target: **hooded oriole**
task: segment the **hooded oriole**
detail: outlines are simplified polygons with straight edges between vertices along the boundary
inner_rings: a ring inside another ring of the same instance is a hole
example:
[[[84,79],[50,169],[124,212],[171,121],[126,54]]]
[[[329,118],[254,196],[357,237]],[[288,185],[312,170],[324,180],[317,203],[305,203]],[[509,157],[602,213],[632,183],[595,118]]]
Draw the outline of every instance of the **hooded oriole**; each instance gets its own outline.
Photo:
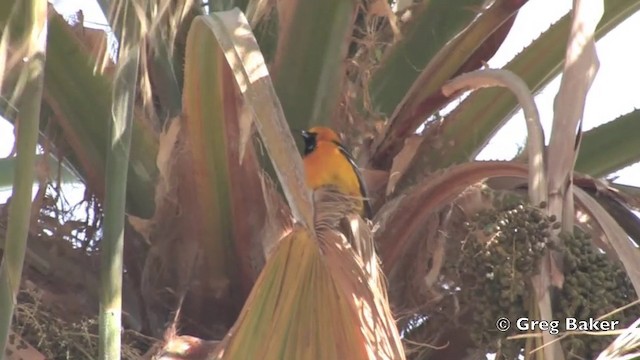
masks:
[[[358,206],[362,216],[372,219],[372,212],[362,177],[353,158],[341,143],[337,134],[331,129],[324,127],[314,127],[306,131],[301,132],[305,144],[303,161],[307,185],[313,190],[326,186],[333,186],[341,193],[360,199]]]

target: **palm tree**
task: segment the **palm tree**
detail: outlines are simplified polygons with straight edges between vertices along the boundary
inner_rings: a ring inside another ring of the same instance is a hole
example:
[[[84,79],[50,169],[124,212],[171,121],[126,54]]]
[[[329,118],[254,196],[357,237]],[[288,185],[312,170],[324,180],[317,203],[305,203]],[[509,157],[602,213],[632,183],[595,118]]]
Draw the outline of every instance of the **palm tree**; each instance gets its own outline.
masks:
[[[111,52],[104,35],[66,21],[41,1],[0,1],[2,116],[17,124],[17,155],[3,161],[15,165],[13,195],[8,210],[1,283],[2,339],[7,340],[24,259],[25,285],[64,300],[83,298],[77,312],[100,320],[99,342],[83,342],[81,356],[108,358],[140,355],[130,341],[121,345],[120,319],[126,328],[161,341],[150,351],[166,358],[368,358],[463,359],[495,353],[498,358],[594,358],[611,344],[602,357],[634,350],[640,339],[595,337],[495,328],[498,320],[610,317],[629,327],[640,316],[637,304],[609,314],[637,300],[640,284],[639,222],[630,210],[636,208],[638,189],[614,185],[599,178],[640,160],[640,149],[634,145],[637,110],[585,133],[579,127],[586,94],[598,68],[594,42],[639,9],[639,0],[574,1],[575,8],[501,69],[480,69],[501,45],[524,1],[435,0],[393,4],[383,1],[264,2],[227,0],[202,4],[196,1],[100,1],[119,45]],[[371,225],[343,212],[341,196],[306,190],[291,130],[318,124],[328,125],[343,132],[364,171],[376,212]],[[510,161],[475,162],[477,153],[519,106],[524,110],[528,133],[527,150]],[[49,179],[61,169],[78,177],[87,186],[87,221],[83,225],[61,213],[60,189]],[[562,79],[547,147],[531,96],[561,72]],[[37,164],[60,160],[48,176],[38,176],[39,191],[31,202],[36,142],[44,150]],[[465,90],[485,88],[470,93],[447,114],[443,111]],[[18,315],[13,330],[25,329]],[[35,345],[24,330],[22,336]]]

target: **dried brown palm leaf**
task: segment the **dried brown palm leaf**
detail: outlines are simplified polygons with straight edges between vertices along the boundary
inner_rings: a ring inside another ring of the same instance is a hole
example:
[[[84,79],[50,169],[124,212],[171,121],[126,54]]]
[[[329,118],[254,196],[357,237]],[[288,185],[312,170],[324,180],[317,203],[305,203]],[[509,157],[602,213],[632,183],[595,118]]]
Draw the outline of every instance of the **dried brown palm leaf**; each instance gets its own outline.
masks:
[[[296,226],[278,245],[259,278],[238,320],[214,355],[221,359],[255,358],[270,359],[300,359],[304,358],[323,359],[403,359],[404,354],[397,329],[388,305],[384,283],[373,248],[372,238],[367,224],[357,220],[350,222],[353,245],[337,229],[345,217],[352,209],[348,199],[326,188],[316,192],[314,221],[316,225],[315,234],[300,226]]]
[[[200,198],[197,193],[193,171],[194,165],[190,150],[186,145],[187,135],[182,128],[182,122],[177,117],[162,135],[157,160],[160,176],[156,187],[155,212],[152,218],[146,221],[129,216],[130,223],[140,232],[150,245],[149,251],[144,264],[141,287],[146,301],[147,310],[153,310],[153,314],[162,314],[166,316],[177,307],[178,299],[184,295],[192,281],[194,270],[201,265],[201,259],[198,255],[202,246],[202,219],[199,210]],[[217,294],[224,294],[229,284],[211,277],[213,288]],[[153,318],[150,321],[153,332],[163,328],[167,318]],[[201,286],[193,286],[191,291],[201,291]]]
[[[367,221],[362,219],[357,213],[360,210],[359,199],[338,192],[335,188],[329,186],[315,190],[313,194],[315,207],[315,226],[319,237],[328,232],[338,230],[345,235],[347,241],[354,252],[362,261],[367,274],[370,276],[374,284],[379,277],[379,264],[373,241],[370,225]]]

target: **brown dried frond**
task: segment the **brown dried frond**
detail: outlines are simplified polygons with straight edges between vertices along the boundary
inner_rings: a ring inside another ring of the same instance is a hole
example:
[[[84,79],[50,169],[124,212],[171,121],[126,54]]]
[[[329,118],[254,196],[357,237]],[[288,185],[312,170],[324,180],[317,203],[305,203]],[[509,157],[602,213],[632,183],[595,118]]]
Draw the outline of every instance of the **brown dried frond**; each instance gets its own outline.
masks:
[[[36,290],[25,289],[19,293],[12,329],[25,340],[36,348],[49,359],[93,359],[98,352],[98,318],[83,317],[78,320],[65,319],[60,311],[55,311],[49,303],[43,299],[43,295]],[[123,359],[140,359],[141,355],[149,348],[153,340],[141,334],[126,329],[123,335],[122,354]]]
[[[356,19],[350,46],[350,52],[346,64],[346,72],[345,83],[343,87],[343,111],[345,115],[340,117],[350,121],[349,128],[355,127],[361,130],[367,125],[371,126],[371,119],[377,119],[384,120],[382,115],[373,110],[368,89],[371,77],[382,61],[385,50],[401,38],[400,30],[397,26],[398,21],[386,1],[361,1],[358,7]],[[362,110],[363,106],[365,111],[364,116]]]
[[[362,199],[341,193],[335,186],[329,185],[316,189],[313,193],[313,197],[315,208],[314,223],[317,231],[321,231],[327,229],[336,229],[341,220],[349,214],[356,214],[360,212]]]
[[[372,288],[378,289],[379,293],[386,299],[386,280],[381,270],[379,258],[376,253],[370,222],[362,218],[359,214],[362,199],[343,194],[330,185],[314,190],[314,223],[317,236],[321,244],[328,238],[333,239],[338,234],[340,239],[345,240],[344,246],[351,250],[367,274],[369,283]]]
[[[164,311],[175,309],[180,295],[184,292],[191,280],[193,272],[197,265],[198,239],[198,219],[190,209],[197,205],[193,177],[189,175],[193,168],[191,157],[185,143],[186,139],[179,119],[175,119],[161,136],[157,162],[160,174],[156,187],[155,212],[152,218],[148,221],[135,220],[137,230],[141,230],[150,245],[142,276],[142,293],[151,304],[162,307]]]
[[[293,231],[282,240],[262,272],[237,322],[220,345],[212,358],[259,358],[370,359],[403,359],[404,355],[395,324],[391,316],[383,287],[372,280],[359,256],[355,256],[344,236],[335,230],[325,229],[317,232],[317,236],[302,227],[295,227]]]

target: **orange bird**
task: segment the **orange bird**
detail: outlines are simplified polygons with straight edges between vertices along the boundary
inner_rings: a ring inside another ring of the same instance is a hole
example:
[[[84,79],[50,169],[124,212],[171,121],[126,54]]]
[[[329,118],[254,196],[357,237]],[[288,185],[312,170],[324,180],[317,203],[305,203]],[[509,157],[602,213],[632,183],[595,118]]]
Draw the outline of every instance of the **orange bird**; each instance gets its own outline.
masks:
[[[372,219],[372,212],[361,173],[358,169],[353,158],[341,143],[338,134],[331,129],[326,127],[314,127],[306,131],[301,132],[305,144],[303,160],[307,185],[313,190],[326,186],[333,186],[341,193],[360,199],[359,206],[361,215],[369,219]]]

